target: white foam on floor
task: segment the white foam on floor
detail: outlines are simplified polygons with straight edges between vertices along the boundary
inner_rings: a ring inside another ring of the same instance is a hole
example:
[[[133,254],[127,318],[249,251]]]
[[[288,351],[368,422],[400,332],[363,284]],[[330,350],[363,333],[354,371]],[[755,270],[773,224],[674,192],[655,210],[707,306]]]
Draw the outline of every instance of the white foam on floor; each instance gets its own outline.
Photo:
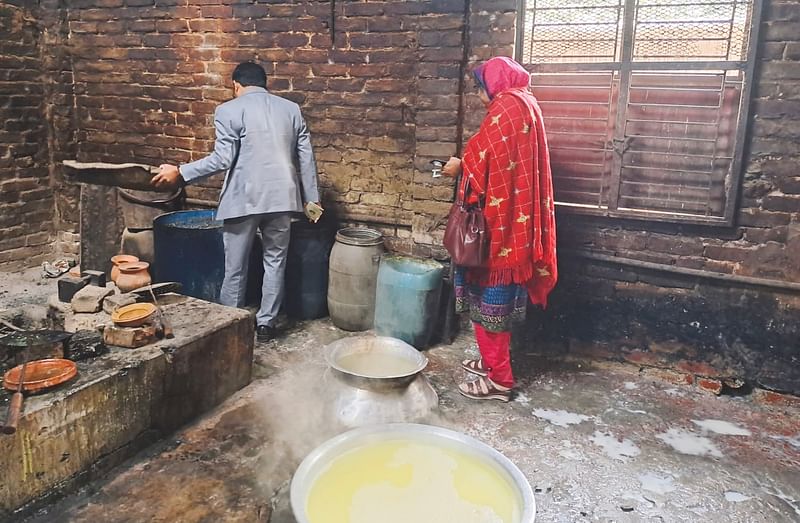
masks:
[[[740,493],[735,491],[726,491],[724,494],[726,500],[730,502],[735,502],[735,503],[747,501],[751,499],[751,498]]]
[[[538,418],[543,419],[556,426],[567,427],[571,425],[579,424],[585,421],[592,419],[593,417],[561,410],[535,409],[532,414]]]
[[[519,403],[524,404],[526,404],[530,403],[530,399],[523,393],[519,391],[513,401]]]
[[[597,431],[589,438],[592,443],[602,448],[605,453],[614,460],[625,461],[629,458],[637,457],[640,453],[640,450],[631,440],[625,439],[620,440],[612,434]]]
[[[703,420],[692,420],[693,423],[705,431],[710,431],[722,435],[747,436],[751,436],[752,434],[749,430],[738,426],[732,423],[723,420],[709,419]]]
[[[647,473],[639,475],[638,478],[641,484],[641,489],[663,495],[676,490],[676,486],[674,484],[674,479],[670,476],[662,476],[649,471]]]
[[[709,456],[721,458],[723,454],[709,438],[703,436],[699,436],[691,432],[681,429],[673,428],[664,433],[655,436],[677,451],[683,454],[698,456]]]

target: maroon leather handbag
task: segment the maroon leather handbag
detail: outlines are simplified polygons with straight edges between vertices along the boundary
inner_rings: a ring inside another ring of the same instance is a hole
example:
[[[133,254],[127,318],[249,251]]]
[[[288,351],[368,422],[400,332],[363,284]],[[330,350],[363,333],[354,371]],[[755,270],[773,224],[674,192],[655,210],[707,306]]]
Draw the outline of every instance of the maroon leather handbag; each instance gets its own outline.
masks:
[[[480,205],[470,205],[466,203],[467,195],[470,185],[463,175],[464,190],[458,192],[464,195],[463,199],[456,198],[451,208],[448,218],[443,241],[444,246],[450,255],[454,264],[465,267],[482,267],[487,264],[489,253],[489,233],[483,211]]]

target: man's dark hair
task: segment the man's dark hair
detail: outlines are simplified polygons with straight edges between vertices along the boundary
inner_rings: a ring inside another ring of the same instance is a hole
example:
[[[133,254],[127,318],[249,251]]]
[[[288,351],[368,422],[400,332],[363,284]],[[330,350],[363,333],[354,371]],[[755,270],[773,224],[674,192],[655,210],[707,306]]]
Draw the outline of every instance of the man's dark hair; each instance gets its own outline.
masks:
[[[244,87],[251,86],[256,86],[266,88],[267,82],[266,77],[266,73],[263,67],[253,62],[242,62],[234,70],[232,76],[232,80],[237,82]]]

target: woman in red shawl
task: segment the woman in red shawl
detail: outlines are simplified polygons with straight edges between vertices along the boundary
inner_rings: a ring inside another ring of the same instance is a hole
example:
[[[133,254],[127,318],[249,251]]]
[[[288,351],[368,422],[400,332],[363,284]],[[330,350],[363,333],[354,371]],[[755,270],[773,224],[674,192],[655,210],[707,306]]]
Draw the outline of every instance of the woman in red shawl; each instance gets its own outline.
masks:
[[[489,260],[484,267],[473,269],[456,267],[455,276],[456,312],[470,312],[480,352],[481,359],[463,361],[462,368],[478,378],[458,385],[460,393],[470,398],[509,401],[514,383],[510,357],[511,323],[524,319],[528,300],[544,307],[549,293],[557,280],[554,204],[548,149],[541,111],[536,100],[529,90],[530,73],[510,58],[499,57],[488,60],[473,71],[478,90],[487,112],[478,132],[468,141],[462,159],[451,158],[442,171],[449,176],[462,176],[458,196],[463,197],[468,184],[467,202],[483,207],[490,238]]]

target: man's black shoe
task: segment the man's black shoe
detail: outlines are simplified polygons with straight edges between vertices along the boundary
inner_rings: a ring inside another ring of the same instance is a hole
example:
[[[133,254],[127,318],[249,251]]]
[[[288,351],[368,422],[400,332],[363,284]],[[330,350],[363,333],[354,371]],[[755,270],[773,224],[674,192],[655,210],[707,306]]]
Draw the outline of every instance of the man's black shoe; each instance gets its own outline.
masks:
[[[276,337],[276,331],[275,327],[264,325],[260,325],[256,327],[257,340],[260,342],[266,342],[270,341]]]

